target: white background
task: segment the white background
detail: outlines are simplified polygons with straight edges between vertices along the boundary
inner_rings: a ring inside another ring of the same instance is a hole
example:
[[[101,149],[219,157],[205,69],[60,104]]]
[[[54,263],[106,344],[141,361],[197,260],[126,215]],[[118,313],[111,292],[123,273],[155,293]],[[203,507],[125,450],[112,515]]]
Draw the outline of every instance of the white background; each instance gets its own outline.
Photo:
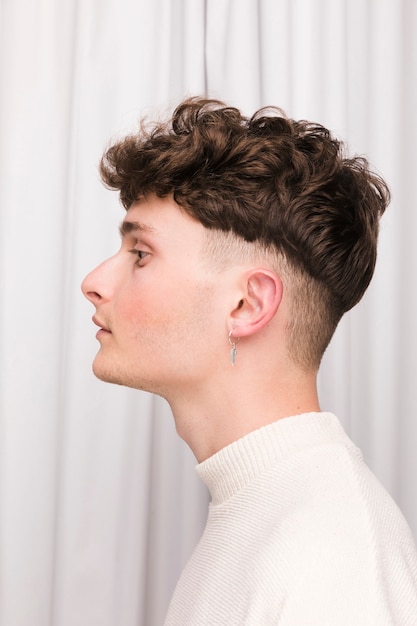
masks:
[[[347,141],[351,152],[366,155],[392,187],[393,201],[383,220],[376,278],[363,301],[344,319],[325,358],[320,378],[322,409],[335,411],[377,475],[396,499],[417,536],[417,405],[415,383],[417,368],[416,148],[417,142],[417,3],[413,0],[40,0],[0,0],[0,626],[160,626],[176,579],[205,523],[207,495],[194,473],[194,457],[176,435],[169,409],[160,398],[101,383],[91,374],[91,362],[97,348],[90,304],[82,298],[78,284],[90,269],[118,248],[117,227],[123,215],[116,195],[100,186],[97,163],[109,139],[134,129],[139,116],[172,109],[184,96],[207,93],[251,113],[261,105],[278,104],[292,117],[321,122]]]

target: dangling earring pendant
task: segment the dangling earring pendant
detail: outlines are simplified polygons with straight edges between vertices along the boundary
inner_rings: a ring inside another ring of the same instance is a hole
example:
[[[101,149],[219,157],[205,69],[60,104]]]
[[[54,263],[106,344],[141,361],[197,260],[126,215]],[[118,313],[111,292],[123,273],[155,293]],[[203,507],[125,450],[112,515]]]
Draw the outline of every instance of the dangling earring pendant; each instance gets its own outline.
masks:
[[[240,340],[240,338],[237,338],[235,342],[232,338],[232,332],[234,331],[230,331],[228,337],[229,342],[231,346],[230,357],[230,361],[232,366],[234,366],[236,361],[237,351],[237,347],[236,349],[237,344]]]

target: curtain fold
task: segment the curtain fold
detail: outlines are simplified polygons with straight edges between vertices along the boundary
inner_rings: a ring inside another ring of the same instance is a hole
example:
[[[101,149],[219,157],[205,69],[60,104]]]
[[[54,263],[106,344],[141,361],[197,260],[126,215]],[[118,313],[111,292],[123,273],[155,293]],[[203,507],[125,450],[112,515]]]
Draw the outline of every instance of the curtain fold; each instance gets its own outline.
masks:
[[[161,625],[172,589],[205,524],[208,498],[194,471],[195,459],[176,433],[167,403],[151,395],[101,383],[91,373],[91,362],[96,350],[91,305],[83,299],[79,286],[84,274],[119,247],[117,228],[124,214],[116,195],[102,188],[96,165],[109,139],[134,129],[140,116],[171,110],[184,96],[204,93],[240,107],[249,115],[260,106],[279,105],[292,117],[319,121],[347,140],[351,152],[366,155],[389,182],[394,201],[383,219],[376,276],[364,300],[343,320],[324,359],[320,380],[323,409],[335,410],[381,480],[397,500],[417,536],[417,404],[414,381],[417,370],[417,274],[414,149],[417,142],[417,4],[412,0],[225,0],[0,0],[0,622],[2,626],[155,626]]]

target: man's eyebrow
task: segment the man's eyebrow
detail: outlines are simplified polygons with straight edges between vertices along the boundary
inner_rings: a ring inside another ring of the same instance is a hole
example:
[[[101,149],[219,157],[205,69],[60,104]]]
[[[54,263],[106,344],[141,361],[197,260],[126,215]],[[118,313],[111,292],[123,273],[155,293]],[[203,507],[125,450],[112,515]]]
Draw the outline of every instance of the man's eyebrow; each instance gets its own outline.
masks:
[[[119,229],[120,234],[122,238],[128,234],[137,231],[149,233],[153,233],[156,231],[153,227],[134,221],[136,222],[127,221],[125,220],[120,224]]]

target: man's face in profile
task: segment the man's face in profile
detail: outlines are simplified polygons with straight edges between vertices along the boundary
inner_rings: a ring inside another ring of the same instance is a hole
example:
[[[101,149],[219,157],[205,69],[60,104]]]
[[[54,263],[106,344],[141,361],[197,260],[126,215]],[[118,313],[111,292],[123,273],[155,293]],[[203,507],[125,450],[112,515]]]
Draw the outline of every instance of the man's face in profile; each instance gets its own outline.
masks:
[[[97,309],[92,321],[101,328],[96,335],[101,345],[93,365],[94,374],[102,380],[158,393],[163,396],[182,385],[191,386],[204,377],[204,368],[215,366],[216,348],[211,342],[217,312],[221,314],[219,286],[202,255],[206,232],[203,226],[180,209],[173,199],[152,196],[132,204],[120,228],[122,238],[120,250],[90,273],[83,281],[82,291]],[[226,326],[223,318],[224,331],[222,339],[225,346]]]

